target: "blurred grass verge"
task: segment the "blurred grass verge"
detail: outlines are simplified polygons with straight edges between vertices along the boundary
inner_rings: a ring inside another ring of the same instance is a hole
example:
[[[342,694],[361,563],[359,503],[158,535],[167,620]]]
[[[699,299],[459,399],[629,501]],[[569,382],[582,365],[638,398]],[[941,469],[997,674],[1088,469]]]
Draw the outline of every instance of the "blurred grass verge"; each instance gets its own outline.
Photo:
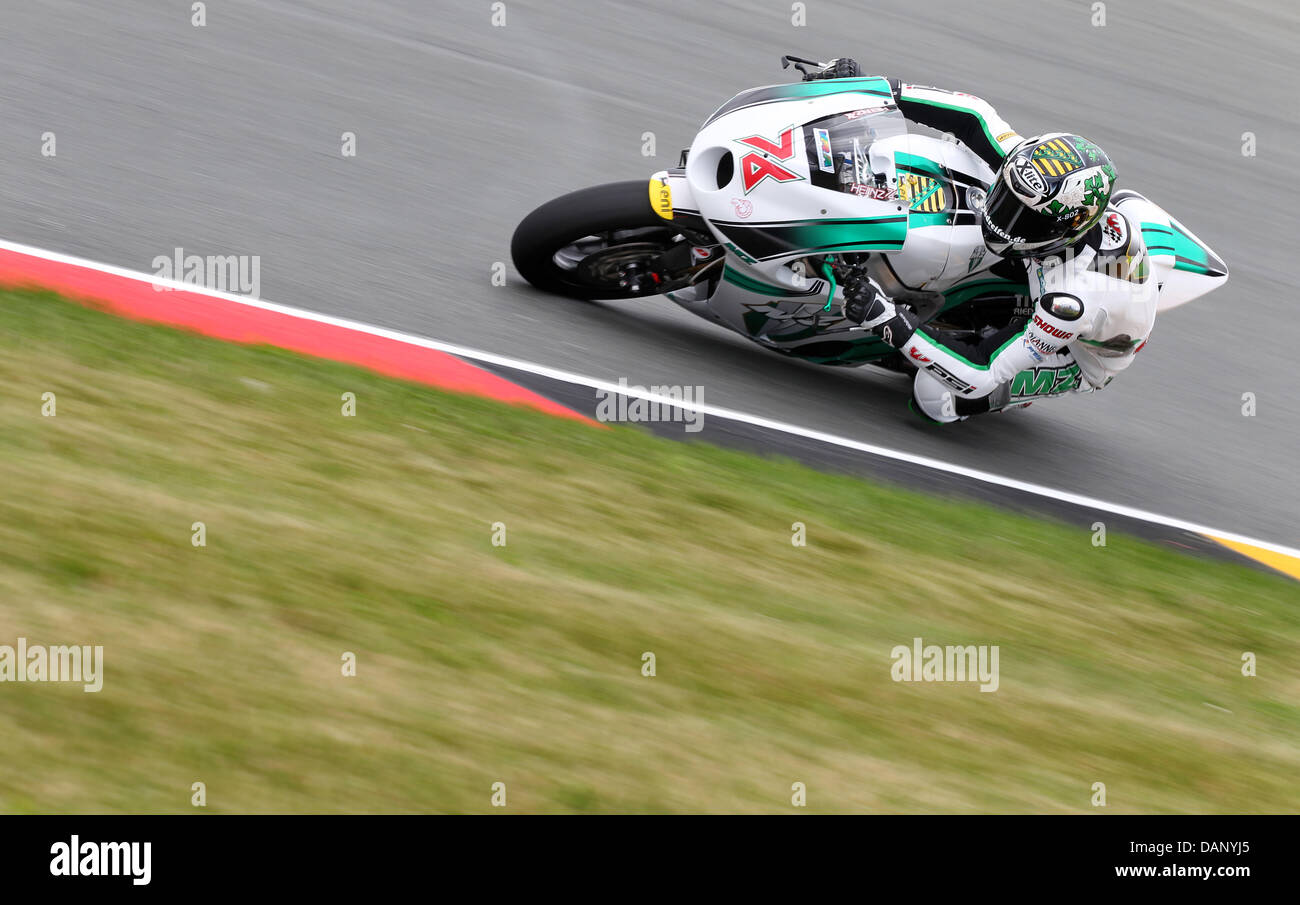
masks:
[[[1300,593],[1286,580],[1237,566],[1195,560],[1114,534],[1098,549],[1087,532],[696,444],[671,443],[630,428],[600,430],[491,402],[394,382],[353,368],[124,321],[36,292],[1,292],[0,309],[0,644],[103,644],[104,690],[90,695],[76,685],[0,683],[0,810],[7,812],[191,812],[191,783],[206,783],[208,812],[488,812],[492,783],[506,783],[508,811],[789,812],[792,782],[806,783],[808,811],[1293,812],[1300,809]],[[919,636],[927,643],[1000,645],[1000,686],[892,682],[890,650]],[[1258,677],[1241,676],[1242,652],[1258,655]],[[807,524],[807,547],[791,545],[791,523]],[[356,653],[357,676],[341,676],[342,652]],[[1094,782],[1106,783],[1107,808],[1091,807]],[[356,393],[356,417],[341,416],[342,393]],[[57,416],[41,417],[42,393],[55,393]],[[206,547],[191,545],[191,523],[206,524]],[[491,545],[492,522],[505,523],[507,546]],[[655,653],[657,676],[641,675],[643,652]]]

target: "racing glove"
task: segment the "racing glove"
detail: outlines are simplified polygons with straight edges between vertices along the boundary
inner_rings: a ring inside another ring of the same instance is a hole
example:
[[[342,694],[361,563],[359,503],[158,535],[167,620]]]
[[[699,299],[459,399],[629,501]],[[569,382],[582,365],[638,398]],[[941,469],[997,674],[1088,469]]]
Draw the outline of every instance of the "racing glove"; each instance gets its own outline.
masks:
[[[846,319],[870,330],[888,321],[896,315],[896,307],[877,282],[863,271],[855,271],[843,284],[844,303],[843,312]]]
[[[862,70],[857,62],[849,58],[837,58],[832,60],[822,69],[816,72],[806,73],[803,78],[804,81],[823,79],[854,78],[862,76]]]

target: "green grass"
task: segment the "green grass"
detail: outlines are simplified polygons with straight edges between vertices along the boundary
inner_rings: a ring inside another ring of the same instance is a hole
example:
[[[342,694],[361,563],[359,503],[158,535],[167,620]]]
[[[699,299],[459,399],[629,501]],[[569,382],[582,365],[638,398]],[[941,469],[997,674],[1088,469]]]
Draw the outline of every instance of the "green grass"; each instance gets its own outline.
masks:
[[[791,783],[807,784],[808,811],[1252,812],[1300,810],[1300,593],[1285,579],[1228,564],[1195,560],[1114,534],[1098,549],[1088,532],[704,446],[661,441],[633,428],[602,429],[388,380],[347,367],[118,320],[43,294],[3,292],[0,311],[0,644],[103,644],[106,676],[98,695],[64,684],[0,684],[0,810],[11,812],[191,812],[191,783],[206,783],[208,812],[489,812],[492,783],[505,782],[509,812],[791,812]],[[999,644],[1001,689],[986,695],[971,685],[891,682],[891,648],[918,636],[933,644]],[[1242,652],[1258,655],[1258,677],[1240,675]],[[356,393],[357,417],[341,417],[341,393]],[[1091,807],[1092,783],[1106,783],[1108,807]],[[807,547],[791,545],[791,523],[807,524]],[[357,676],[341,676],[342,652],[356,652]],[[506,523],[507,546],[491,545],[492,522]],[[191,545],[193,522],[206,523],[207,546]],[[640,674],[645,651],[657,655],[657,676]],[[57,415],[41,416],[45,392],[56,393]]]

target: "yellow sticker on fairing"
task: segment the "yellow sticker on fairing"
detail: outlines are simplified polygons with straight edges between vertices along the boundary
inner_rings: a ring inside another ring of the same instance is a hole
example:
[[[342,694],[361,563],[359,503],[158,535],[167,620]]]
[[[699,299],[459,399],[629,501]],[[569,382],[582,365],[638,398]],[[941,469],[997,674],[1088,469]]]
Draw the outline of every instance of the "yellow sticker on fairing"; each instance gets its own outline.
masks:
[[[929,177],[913,174],[905,174],[898,182],[898,197],[913,211],[930,213],[943,211],[946,207],[946,197],[942,183]]]
[[[673,209],[671,191],[667,184],[657,179],[650,179],[649,184],[649,196],[651,205],[657,215],[664,219],[673,220]]]

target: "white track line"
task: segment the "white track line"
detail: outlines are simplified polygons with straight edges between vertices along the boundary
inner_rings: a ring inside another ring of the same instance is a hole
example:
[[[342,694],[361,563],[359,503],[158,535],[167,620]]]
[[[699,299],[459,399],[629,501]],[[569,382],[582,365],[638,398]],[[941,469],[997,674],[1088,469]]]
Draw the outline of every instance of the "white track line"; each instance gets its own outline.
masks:
[[[47,250],[0,240],[0,249],[220,299],[452,354],[473,361],[492,364],[562,382],[666,404],[702,415],[731,420],[989,484],[1158,525],[1249,545],[1300,560],[1300,549],[1290,547],[1131,507],[876,445],[756,415],[707,404],[689,402],[604,380],[481,350],[297,308],[181,282]]]

